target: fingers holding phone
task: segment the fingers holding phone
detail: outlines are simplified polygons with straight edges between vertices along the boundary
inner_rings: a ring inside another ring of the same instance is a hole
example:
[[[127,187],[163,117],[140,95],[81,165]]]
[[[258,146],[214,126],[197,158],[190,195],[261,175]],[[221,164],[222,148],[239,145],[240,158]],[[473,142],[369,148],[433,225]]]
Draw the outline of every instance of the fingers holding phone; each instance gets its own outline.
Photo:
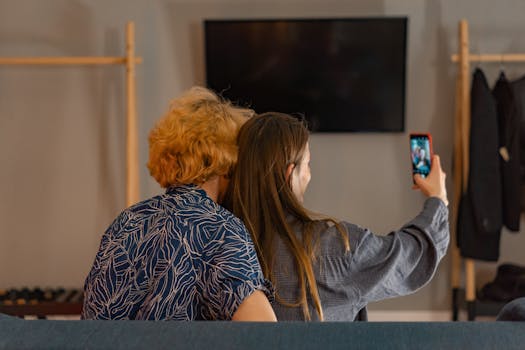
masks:
[[[439,197],[448,207],[448,200],[446,188],[445,183],[446,177],[446,173],[442,170],[439,155],[433,155],[431,159],[431,167],[428,176],[424,177],[418,173],[414,174],[415,189],[419,189],[424,194],[429,197]]]

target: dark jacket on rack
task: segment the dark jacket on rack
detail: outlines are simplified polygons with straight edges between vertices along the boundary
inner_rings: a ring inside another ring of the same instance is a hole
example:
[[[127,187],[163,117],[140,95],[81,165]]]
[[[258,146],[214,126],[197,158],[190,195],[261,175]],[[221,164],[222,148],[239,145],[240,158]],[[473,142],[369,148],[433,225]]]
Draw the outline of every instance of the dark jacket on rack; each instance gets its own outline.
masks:
[[[512,86],[505,76],[504,72],[501,72],[498,80],[493,90],[493,94],[496,101],[498,122],[500,163],[502,186],[502,197],[503,223],[510,231],[519,231],[521,210],[520,205],[520,154],[519,150],[520,144],[520,120]]]
[[[521,194],[521,210],[525,212],[525,75],[523,77],[517,80],[512,82],[512,86],[514,94],[516,105],[516,109],[519,116],[520,126],[520,133],[519,139],[520,150],[519,148],[520,156],[520,172]]]
[[[487,82],[484,74],[480,69],[476,69],[473,77],[471,93],[471,120],[469,154],[469,171],[467,192],[461,199],[458,218],[457,237],[459,248],[462,256],[477,259],[491,261],[497,261],[499,257],[500,236],[502,224],[501,195],[501,182],[498,146],[498,127],[496,103]]]

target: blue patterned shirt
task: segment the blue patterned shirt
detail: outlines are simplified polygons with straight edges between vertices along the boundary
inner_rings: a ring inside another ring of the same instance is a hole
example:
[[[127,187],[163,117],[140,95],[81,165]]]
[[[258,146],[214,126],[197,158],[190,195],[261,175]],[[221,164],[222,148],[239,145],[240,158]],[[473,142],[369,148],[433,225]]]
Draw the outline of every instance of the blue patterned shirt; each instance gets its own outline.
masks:
[[[82,319],[197,320],[230,320],[241,302],[255,290],[262,290],[271,298],[271,287],[263,277],[250,235],[240,220],[208,197],[205,191],[193,184],[169,188],[166,193],[141,202],[125,210],[117,217],[104,234],[92,268],[85,282]]]

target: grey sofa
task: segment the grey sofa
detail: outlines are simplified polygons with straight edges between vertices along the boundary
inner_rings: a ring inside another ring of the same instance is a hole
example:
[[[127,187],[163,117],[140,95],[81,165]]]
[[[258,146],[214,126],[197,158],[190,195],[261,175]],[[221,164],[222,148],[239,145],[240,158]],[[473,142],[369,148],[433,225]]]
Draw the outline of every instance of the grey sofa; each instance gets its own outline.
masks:
[[[8,317],[0,317],[0,349],[302,349],[447,349],[525,349],[525,322],[394,322],[312,323],[293,322],[265,323],[205,322],[104,321],[71,321],[25,320]]]

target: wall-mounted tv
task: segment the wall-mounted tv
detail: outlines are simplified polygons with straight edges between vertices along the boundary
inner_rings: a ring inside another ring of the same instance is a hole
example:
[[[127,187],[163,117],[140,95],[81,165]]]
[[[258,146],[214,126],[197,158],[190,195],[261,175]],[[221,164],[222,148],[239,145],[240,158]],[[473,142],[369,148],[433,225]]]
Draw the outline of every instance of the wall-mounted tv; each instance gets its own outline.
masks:
[[[305,118],[313,132],[404,132],[407,17],[386,18],[293,19],[249,20],[204,20],[206,85],[236,103],[253,108],[257,112],[276,111],[288,113]]]

